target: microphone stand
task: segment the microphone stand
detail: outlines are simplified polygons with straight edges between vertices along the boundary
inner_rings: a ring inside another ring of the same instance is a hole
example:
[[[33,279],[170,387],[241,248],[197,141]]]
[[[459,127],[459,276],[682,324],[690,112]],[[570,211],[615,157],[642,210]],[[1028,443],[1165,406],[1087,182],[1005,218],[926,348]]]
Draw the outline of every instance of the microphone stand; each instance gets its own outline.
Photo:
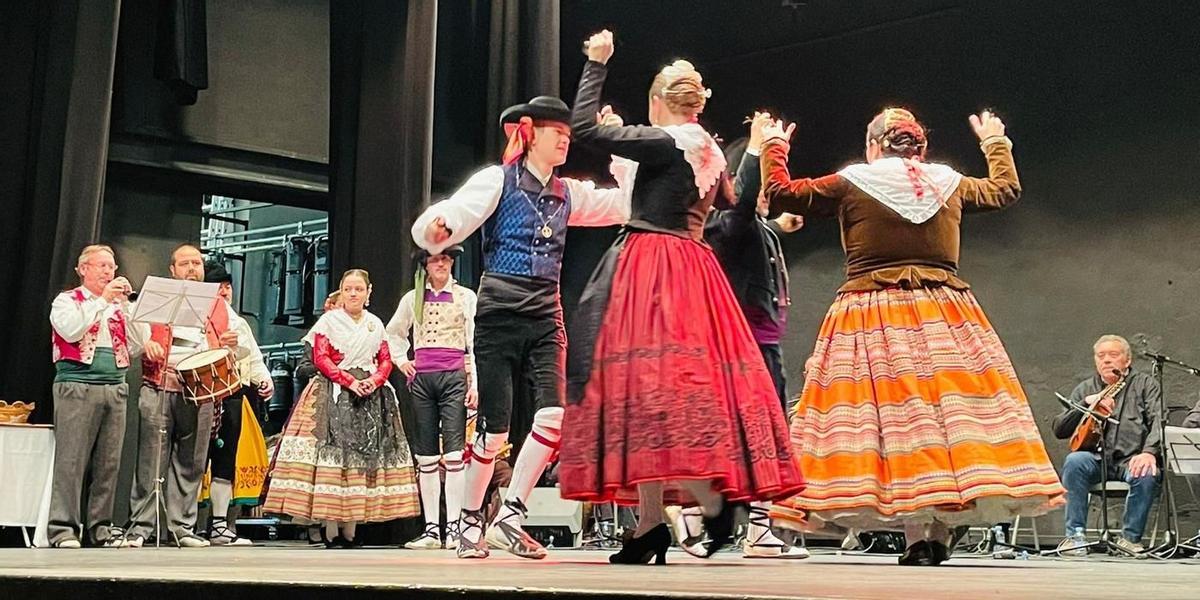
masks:
[[[1158,425],[1163,463],[1163,500],[1166,504],[1168,512],[1168,522],[1167,529],[1164,533],[1164,543],[1148,551],[1148,555],[1161,560],[1172,558],[1182,549],[1200,553],[1200,548],[1196,544],[1200,539],[1199,535],[1180,542],[1178,534],[1178,512],[1171,484],[1171,478],[1167,472],[1170,463],[1167,458],[1166,435],[1165,431],[1168,413],[1163,384],[1164,367],[1168,366],[1195,376],[1200,376],[1200,369],[1158,353],[1147,351],[1139,351],[1140,355],[1152,361],[1152,374],[1163,396],[1160,400]]]
[[[1057,399],[1071,410],[1081,413],[1083,417],[1095,420],[1100,431],[1100,439],[1095,451],[1099,453],[1101,464],[1101,488],[1100,492],[1102,521],[1099,540],[1066,548],[1057,548],[1040,552],[1041,556],[1062,556],[1062,552],[1084,550],[1096,548],[1110,554],[1117,552],[1134,557],[1136,554],[1112,542],[1109,527],[1109,517],[1106,484],[1109,479],[1109,464],[1106,446],[1108,425],[1119,426],[1119,420],[1111,416],[1105,416],[1086,406],[1072,402],[1056,392]],[[1117,403],[1113,414],[1119,417],[1123,414],[1125,396],[1122,391],[1121,398]]]

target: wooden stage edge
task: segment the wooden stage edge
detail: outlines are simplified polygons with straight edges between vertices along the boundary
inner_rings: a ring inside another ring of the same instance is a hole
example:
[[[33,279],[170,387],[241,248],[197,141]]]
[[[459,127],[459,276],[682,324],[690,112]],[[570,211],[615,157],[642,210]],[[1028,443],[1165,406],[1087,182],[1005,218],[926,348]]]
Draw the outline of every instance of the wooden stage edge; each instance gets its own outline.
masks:
[[[0,549],[0,589],[8,599],[62,598],[192,600],[226,600],[419,598],[423,600],[541,600],[633,600],[642,598],[761,599],[792,598],[804,599],[851,598],[890,600],[907,596],[933,600],[1001,597],[1006,600],[1086,597],[1090,600],[1135,596],[1155,600],[1200,598],[1200,560],[1155,561],[1111,558],[1000,560],[962,554],[938,568],[899,567],[894,556],[841,554],[819,549],[811,559],[796,561],[742,559],[737,552],[722,553],[710,560],[695,559],[678,551],[669,552],[667,566],[617,566],[607,564],[608,550],[557,550],[545,561],[526,561],[500,552],[485,560],[458,560],[451,551],[416,551],[397,549],[328,550],[295,545],[268,545],[255,547],[188,549],[171,548],[54,550]]]

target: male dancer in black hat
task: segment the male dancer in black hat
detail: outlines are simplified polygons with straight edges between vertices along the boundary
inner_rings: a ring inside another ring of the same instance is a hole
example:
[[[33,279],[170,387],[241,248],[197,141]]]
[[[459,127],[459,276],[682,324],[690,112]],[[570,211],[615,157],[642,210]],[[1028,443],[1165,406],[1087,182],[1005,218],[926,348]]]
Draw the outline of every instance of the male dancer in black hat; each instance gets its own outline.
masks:
[[[408,549],[457,548],[465,475],[464,452],[467,408],[475,408],[478,396],[473,353],[474,326],[477,298],[472,290],[457,284],[450,273],[455,259],[463,250],[456,244],[436,255],[424,250],[417,252],[417,273],[414,289],[405,294],[386,328],[392,359],[407,380],[416,414],[415,433],[411,441],[417,465],[421,499],[426,525],[421,536],[405,544]],[[445,480],[445,498],[447,521],[444,547],[440,527],[443,471]],[[413,358],[409,358],[409,332],[412,336]]]
[[[483,230],[484,273],[479,288],[475,351],[478,361],[480,430],[470,447],[457,552],[460,558],[488,557],[488,541],[522,558],[544,559],[547,550],[522,529],[527,499],[559,444],[564,399],[566,343],[559,292],[559,278],[567,226],[604,226],[624,223],[629,217],[629,196],[637,163],[615,158],[611,169],[619,187],[599,190],[590,182],[557,177],[555,169],[565,162],[571,139],[570,109],[558,98],[542,96],[504,110],[500,120],[509,139],[502,163],[477,172],[451,197],[430,207],[415,221],[412,231],[416,244],[434,254],[461,242],[477,229]],[[518,455],[503,506],[491,524],[486,526],[480,509],[494,468],[493,461],[509,436],[514,384],[528,373],[534,382],[532,429]],[[601,123],[615,124],[620,120],[607,109],[596,117]]]

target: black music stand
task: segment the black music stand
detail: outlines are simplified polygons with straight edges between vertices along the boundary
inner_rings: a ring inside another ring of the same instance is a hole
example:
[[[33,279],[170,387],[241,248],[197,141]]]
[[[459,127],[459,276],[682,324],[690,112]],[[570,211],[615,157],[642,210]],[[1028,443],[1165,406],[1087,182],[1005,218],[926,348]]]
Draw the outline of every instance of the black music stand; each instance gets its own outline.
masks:
[[[1165,471],[1169,465],[1166,460],[1167,452],[1167,419],[1169,413],[1165,397],[1160,402],[1159,426],[1164,455],[1164,468],[1162,493],[1163,501],[1167,503],[1168,513],[1168,528],[1164,534],[1164,543],[1148,551],[1149,555],[1159,559],[1170,559],[1181,549],[1200,551],[1195,544],[1200,535],[1180,542],[1178,534],[1178,513],[1172,490],[1171,479]],[[1164,367],[1169,367],[1200,377],[1200,369],[1158,353],[1147,351],[1139,351],[1140,355],[1152,361],[1152,374],[1162,391]]]
[[[172,279],[150,276],[144,281],[142,292],[130,318],[130,323],[164,324],[203,328],[207,326],[207,317],[214,302],[222,301],[218,295],[218,284]],[[166,411],[168,399],[160,389],[157,393],[160,405],[156,423],[157,435],[155,452],[154,483],[152,491],[155,513],[154,537],[156,549],[161,547],[163,515],[167,510],[162,490],[164,479],[161,462],[166,434]],[[168,523],[166,529],[177,547],[181,547],[177,536]],[[131,533],[127,530],[123,536],[123,542],[127,542]],[[171,347],[163,348],[169,355]]]

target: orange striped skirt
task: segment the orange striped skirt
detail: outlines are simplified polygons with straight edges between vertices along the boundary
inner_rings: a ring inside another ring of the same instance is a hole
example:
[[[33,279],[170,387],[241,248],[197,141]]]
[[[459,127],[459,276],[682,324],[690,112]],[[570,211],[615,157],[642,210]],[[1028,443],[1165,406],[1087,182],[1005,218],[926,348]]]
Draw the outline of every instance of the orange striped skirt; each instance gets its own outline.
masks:
[[[312,380],[299,399],[285,427],[273,460],[263,510],[268,513],[283,514],[312,521],[379,522],[420,515],[420,505],[413,461],[399,420],[390,429],[402,438],[397,442],[402,452],[369,470],[361,465],[347,464],[345,453],[319,440],[315,432],[318,428],[318,420],[324,418],[332,384],[325,377],[318,375]]]
[[[854,528],[875,529],[936,520],[952,526],[1005,522],[1019,515],[1039,515],[1064,502],[1065,492],[1047,455],[1025,395],[1003,346],[971,292],[943,287],[910,290],[898,289],[840,294],[828,312],[806,370],[806,381],[789,429],[808,488],[772,508],[777,524],[795,529],[818,529],[829,523]]]

